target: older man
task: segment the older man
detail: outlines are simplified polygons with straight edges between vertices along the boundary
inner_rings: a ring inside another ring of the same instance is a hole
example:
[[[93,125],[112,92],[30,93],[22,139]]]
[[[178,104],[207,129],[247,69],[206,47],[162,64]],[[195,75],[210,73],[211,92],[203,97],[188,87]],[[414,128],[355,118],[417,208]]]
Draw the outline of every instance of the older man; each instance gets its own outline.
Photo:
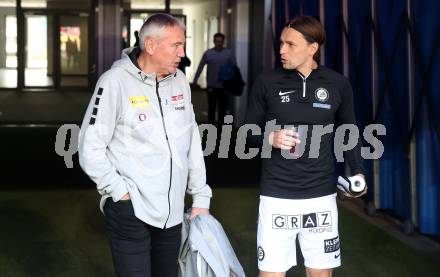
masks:
[[[200,140],[192,106],[189,85],[183,73],[176,68],[184,55],[185,27],[175,18],[166,14],[157,14],[148,18],[139,31],[140,46],[124,50],[121,59],[116,61],[111,68],[100,77],[88,108],[81,128],[79,152],[81,165],[84,170],[97,185],[98,192],[102,195],[101,208],[105,215],[107,231],[109,237],[115,270],[118,276],[175,276],[177,269],[177,260],[181,237],[185,191],[193,196],[192,216],[209,213],[211,190],[206,183],[206,176]]]

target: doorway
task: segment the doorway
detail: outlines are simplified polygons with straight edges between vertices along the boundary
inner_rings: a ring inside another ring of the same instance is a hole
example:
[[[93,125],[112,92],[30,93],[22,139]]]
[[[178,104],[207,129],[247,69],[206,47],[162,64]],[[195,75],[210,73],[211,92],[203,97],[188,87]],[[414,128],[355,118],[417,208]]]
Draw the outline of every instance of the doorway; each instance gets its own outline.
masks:
[[[60,49],[59,47],[60,55],[60,87],[72,87],[74,86],[87,87],[88,83],[88,62],[89,58],[88,35],[88,14],[76,16],[74,15],[64,15],[60,16]]]
[[[47,58],[53,49],[49,40],[53,40],[53,35],[51,31],[53,31],[47,27],[53,22],[53,17],[48,15],[33,13],[25,13],[25,72],[25,87],[35,88],[38,87],[54,87],[54,81],[52,73],[53,69],[53,60]]]
[[[24,71],[24,89],[33,89],[42,88],[47,89],[70,88],[87,88],[89,85],[89,76],[88,72],[89,64],[89,22],[88,13],[62,13],[59,11],[32,11],[24,9],[23,11],[25,22],[24,31],[24,58],[25,62]]]

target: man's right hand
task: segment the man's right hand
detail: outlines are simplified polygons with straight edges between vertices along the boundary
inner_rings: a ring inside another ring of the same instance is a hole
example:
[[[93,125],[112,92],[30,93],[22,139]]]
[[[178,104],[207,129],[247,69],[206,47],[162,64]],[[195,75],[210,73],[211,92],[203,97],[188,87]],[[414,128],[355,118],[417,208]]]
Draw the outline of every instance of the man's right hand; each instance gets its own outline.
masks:
[[[269,143],[275,148],[277,148],[285,150],[289,150],[297,144],[301,142],[295,137],[296,135],[295,131],[290,129],[282,129],[270,133],[269,138]]]
[[[130,196],[129,193],[127,193],[119,200],[122,201],[130,200]]]

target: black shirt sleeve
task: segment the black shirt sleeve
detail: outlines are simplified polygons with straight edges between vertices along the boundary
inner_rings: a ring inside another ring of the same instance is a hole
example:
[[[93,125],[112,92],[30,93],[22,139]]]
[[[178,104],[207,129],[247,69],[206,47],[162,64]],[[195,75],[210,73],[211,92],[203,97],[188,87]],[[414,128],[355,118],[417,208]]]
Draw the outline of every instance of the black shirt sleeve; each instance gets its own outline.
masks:
[[[266,94],[266,90],[263,82],[259,76],[254,84],[251,91],[248,101],[247,111],[245,121],[246,124],[255,124],[259,126],[261,130],[261,135],[252,135],[249,130],[247,137],[247,145],[261,147],[263,144],[265,126],[264,125],[266,116],[267,108],[266,99],[265,101]]]
[[[352,124],[356,125],[356,122],[354,110],[353,92],[349,80],[345,79],[340,89],[342,101],[336,114],[336,127],[337,127],[343,124]],[[344,159],[348,164],[350,168],[351,174],[354,175],[359,173],[364,174],[363,159],[361,156],[361,142],[360,137],[363,133],[359,131],[359,137],[356,146],[352,149],[344,152]]]

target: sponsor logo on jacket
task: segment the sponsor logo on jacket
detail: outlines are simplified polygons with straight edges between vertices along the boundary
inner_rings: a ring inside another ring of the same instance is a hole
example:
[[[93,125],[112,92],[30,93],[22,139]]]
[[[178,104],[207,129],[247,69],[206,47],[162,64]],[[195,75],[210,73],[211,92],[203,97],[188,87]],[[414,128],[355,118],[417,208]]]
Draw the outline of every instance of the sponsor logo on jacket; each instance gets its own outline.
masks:
[[[130,96],[130,102],[133,107],[137,108],[141,108],[148,107],[149,105],[149,100],[147,96],[140,95],[142,96]]]
[[[177,95],[171,96],[171,102],[175,110],[181,111],[186,109],[185,108],[184,104],[185,104],[184,96],[183,94],[179,94]]]

